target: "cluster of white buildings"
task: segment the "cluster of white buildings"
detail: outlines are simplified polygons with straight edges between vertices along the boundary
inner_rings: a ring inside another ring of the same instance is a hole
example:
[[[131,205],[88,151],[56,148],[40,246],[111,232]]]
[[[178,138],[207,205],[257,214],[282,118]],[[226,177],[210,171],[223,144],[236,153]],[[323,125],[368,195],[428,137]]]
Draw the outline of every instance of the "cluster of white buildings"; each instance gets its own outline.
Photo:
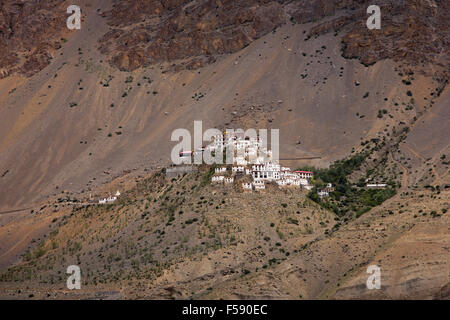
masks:
[[[331,183],[328,183],[326,187],[325,188],[317,189],[317,193],[319,197],[323,198],[325,197],[329,197],[329,193],[334,192],[335,189],[334,188]]]
[[[274,182],[281,187],[297,187],[311,190],[310,180],[313,178],[313,173],[306,171],[293,171],[289,168],[283,167],[276,161],[272,158],[272,151],[265,148],[261,139],[255,138],[249,138],[245,139],[243,136],[235,135],[229,136],[225,140],[221,134],[214,139],[213,143],[205,147],[213,150],[222,152],[227,148],[233,150],[233,161],[232,165],[225,165],[217,167],[214,174],[210,180],[214,183],[233,184],[239,176],[247,176],[251,177],[252,182],[246,182],[242,183],[242,187],[245,191],[260,190],[265,190],[267,182]]]
[[[373,184],[367,184],[366,187],[370,189],[383,189],[387,187],[387,184],[383,183],[377,183]]]
[[[245,138],[244,133],[238,132],[231,134],[227,134],[225,131],[225,135],[216,135],[214,138],[212,143],[208,145],[205,149],[222,154],[228,152],[232,149],[232,163],[237,167],[233,167],[233,172],[245,172],[246,167],[251,164],[264,164],[272,161],[272,151],[266,148],[262,139],[257,137],[253,138]]]
[[[116,196],[110,196],[107,198],[103,198],[99,199],[99,204],[108,204],[113,203],[117,200],[120,195],[120,193],[118,190],[115,195]]]

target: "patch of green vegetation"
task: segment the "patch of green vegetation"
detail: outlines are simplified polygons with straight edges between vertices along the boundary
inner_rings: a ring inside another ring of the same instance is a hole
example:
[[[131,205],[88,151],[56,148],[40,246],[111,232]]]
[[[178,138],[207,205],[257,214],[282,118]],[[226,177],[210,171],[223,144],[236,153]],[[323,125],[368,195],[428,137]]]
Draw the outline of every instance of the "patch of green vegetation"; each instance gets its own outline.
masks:
[[[203,177],[201,182],[200,184],[200,188],[201,188],[205,186],[210,183],[211,179],[211,178],[215,172],[216,165],[212,165]]]
[[[348,180],[348,176],[359,169],[366,159],[369,153],[367,151],[343,160],[337,161],[331,165],[328,169],[320,169],[313,167],[305,167],[300,169],[314,172],[314,189],[309,193],[308,197],[325,208],[334,212],[339,216],[352,215],[358,217],[372,208],[379,205],[396,194],[395,183],[390,181],[385,189],[366,189],[360,186],[357,186]],[[329,197],[321,199],[317,194],[317,189],[324,187],[328,182],[334,186],[335,190],[329,194]]]
[[[24,260],[27,261],[28,261],[42,257],[46,252],[45,243],[44,241],[41,241],[35,249],[27,251],[24,255]]]

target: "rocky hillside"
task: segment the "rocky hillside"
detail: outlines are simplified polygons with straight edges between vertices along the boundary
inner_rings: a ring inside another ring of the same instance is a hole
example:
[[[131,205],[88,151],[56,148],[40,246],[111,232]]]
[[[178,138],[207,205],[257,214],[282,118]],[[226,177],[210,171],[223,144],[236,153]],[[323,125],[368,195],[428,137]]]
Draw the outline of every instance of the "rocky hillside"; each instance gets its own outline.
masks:
[[[65,24],[67,1],[23,1],[7,0],[0,2],[0,198],[0,263],[2,292],[9,297],[62,297],[66,263],[81,263],[86,270],[85,289],[79,297],[101,297],[108,291],[112,298],[359,298],[448,298],[448,216],[450,97],[448,86],[449,54],[449,2],[444,0],[378,1],[382,11],[382,29],[369,31],[365,26],[369,1],[331,0],[230,0],[76,1],[82,8],[82,29],[68,32]],[[249,128],[280,129],[281,158],[322,157],[311,161],[283,160],[282,164],[294,168],[312,164],[319,173],[336,160],[346,159],[335,169],[344,197],[333,197],[331,205],[313,203],[306,193],[272,189],[266,196],[213,187],[203,181],[208,169],[172,181],[164,179],[159,170],[171,163],[171,132],[182,127],[192,131],[194,120],[203,120],[203,128]],[[366,265],[380,263],[388,275],[385,290],[376,294],[363,291]],[[126,191],[119,203],[109,207],[79,205],[79,201],[118,190]],[[396,191],[374,199],[361,189],[366,180],[388,182]],[[360,162],[346,161],[363,155]]]
[[[88,199],[75,199],[68,195],[48,203],[31,214],[38,220],[47,221],[48,229],[32,239],[20,257],[21,262],[4,270],[0,275],[1,298],[74,299],[277,299],[354,298],[410,299],[425,298],[445,299],[449,297],[448,284],[449,263],[448,256],[448,190],[410,190],[401,186],[399,194],[357,219],[336,215],[308,198],[307,193],[294,189],[281,190],[277,186],[269,184],[263,193],[244,193],[239,186],[210,185],[209,180],[211,168],[201,166],[198,172],[168,179],[162,171],[139,178],[121,196],[117,203],[105,206],[82,203]],[[83,285],[81,291],[68,291],[65,287],[65,267],[74,263],[82,268]],[[382,290],[368,291],[365,286],[367,266],[375,264],[382,267]],[[2,257],[19,258],[13,256],[20,253],[16,245],[15,250],[3,251]],[[13,222],[0,227],[0,237],[6,237],[6,231],[14,227]],[[129,179],[121,179],[106,188],[112,190],[116,187]]]
[[[5,192],[0,195],[0,208],[7,210],[24,208],[62,190],[77,192],[88,189],[130,169],[142,170],[168,164],[172,144],[169,138],[175,128],[191,128],[194,120],[204,120],[204,126],[221,128],[228,127],[281,128],[281,153],[286,157],[321,156],[323,160],[311,164],[324,166],[347,155],[363,141],[383,136],[399,124],[417,121],[427,111],[429,121],[426,125],[431,131],[446,127],[445,107],[446,81],[438,63],[427,65],[422,69],[410,62],[407,54],[401,59],[396,55],[367,67],[358,60],[342,57],[343,43],[357,21],[345,26],[340,33],[322,31],[308,39],[309,34],[338,16],[363,11],[363,5],[337,2],[340,9],[328,9],[333,2],[318,2],[311,8],[312,2],[246,2],[238,9],[235,1],[221,2],[224,8],[205,2],[194,2],[181,6],[174,2],[153,6],[151,10],[139,1],[114,3],[104,0],[83,5],[82,29],[70,32],[52,58],[45,60],[48,66],[21,70],[35,76],[26,78],[13,72],[20,64],[5,69],[10,76],[0,80],[0,107],[4,116],[0,131],[0,185]],[[439,157],[446,153],[447,142],[434,135],[429,144],[435,150],[425,158]],[[195,9],[202,11],[201,20],[208,32],[195,27],[196,18],[188,12]],[[17,23],[18,31],[9,37],[23,47],[30,38],[14,37],[27,23]],[[317,21],[300,24],[302,18],[295,6],[301,5],[308,17],[317,16]],[[44,35],[54,35],[54,40],[62,40],[55,28],[55,32],[40,33],[33,40],[38,47]],[[385,52],[401,51],[400,41],[382,41],[395,46]],[[443,26],[436,29],[436,40],[445,43],[446,36],[437,33],[447,28]],[[146,22],[134,23],[138,11],[146,13]],[[134,59],[127,54],[141,51],[146,52],[144,58]],[[203,69],[182,70],[189,61]],[[362,47],[363,42],[357,37],[352,37],[352,46]],[[420,157],[422,143],[410,147]],[[281,9],[281,16],[264,13],[268,5],[275,14]],[[37,56],[32,55],[20,60],[26,65]],[[247,12],[241,24],[232,19]],[[116,65],[118,61],[133,64],[133,68]],[[425,129],[415,136],[420,140],[426,135]],[[170,24],[158,20],[163,18],[179,22]],[[442,10],[429,22],[439,21]],[[215,22],[216,14],[228,17]],[[377,51],[368,46],[366,52],[371,54]],[[382,118],[378,117],[380,110],[388,112]],[[158,43],[158,52],[149,47]],[[425,53],[426,49],[416,50],[415,54]],[[445,116],[436,117],[440,109]],[[225,14],[231,11],[240,13],[235,15]],[[55,9],[41,12],[61,12]],[[290,161],[289,166],[300,165]]]
[[[25,253],[24,260],[17,268],[10,269],[0,277],[0,285],[12,298],[16,293],[16,283],[31,282],[34,292],[56,292],[55,298],[61,297],[64,274],[54,271],[62,270],[67,263],[83,265],[83,270],[86,274],[84,284],[90,288],[81,294],[95,297],[95,292],[103,290],[115,290],[129,279],[128,292],[122,292],[123,298],[141,297],[162,298],[198,297],[218,283],[260,270],[270,268],[296,254],[300,248],[319,236],[330,232],[339,219],[307,198],[306,193],[293,190],[280,190],[274,185],[268,185],[267,193],[246,194],[239,188],[209,185],[208,169],[204,168],[197,173],[167,180],[164,173],[158,172],[144,179],[139,179],[135,186],[122,195],[118,204],[105,206],[91,205],[80,205],[73,207],[66,198],[61,198],[58,204],[49,206],[35,213],[42,218],[52,217],[50,230]],[[147,287],[146,281],[159,284],[139,293],[141,287]]]
[[[106,14],[109,24],[113,29],[101,39],[101,49],[103,53],[111,53],[111,63],[121,69],[129,71],[156,62],[189,59],[181,63],[184,67],[193,68],[200,67],[206,62],[214,62],[217,55],[238,51],[257,39],[285,23],[304,23],[325,20],[312,28],[307,32],[305,39],[330,32],[336,33],[343,32],[342,47],[343,56],[349,58],[358,58],[363,64],[370,65],[380,60],[389,58],[405,63],[406,67],[419,66],[439,65],[442,72],[448,71],[449,33],[450,4],[446,1],[400,1],[384,0],[378,3],[383,14],[383,28],[378,31],[369,31],[365,24],[367,17],[366,9],[371,1],[344,1],[340,0],[326,1],[322,0],[314,1],[256,0],[240,2],[230,0],[222,1],[123,1]]]
[[[369,0],[252,0],[243,2],[228,0],[202,0],[198,1],[180,0],[164,0],[138,1],[129,0],[109,3],[101,2],[105,9],[98,7],[96,12],[106,19],[110,29],[99,40],[99,50],[110,57],[110,63],[121,70],[131,71],[141,67],[165,61],[177,64],[177,68],[197,68],[215,61],[218,55],[236,52],[285,23],[307,23],[325,20],[311,28],[306,35],[306,39],[330,32],[343,33],[342,44],[343,55],[348,58],[357,58],[363,63],[368,65],[380,60],[389,58],[405,63],[405,67],[428,67],[431,63],[443,73],[448,70],[450,4],[444,0],[427,1],[423,0],[405,1],[384,0],[377,3],[381,8],[383,28],[378,31],[370,31],[365,26],[367,6],[371,4]],[[0,68],[3,76],[17,72],[30,76],[47,66],[56,51],[66,39],[61,36],[68,33],[65,27],[65,9],[69,4],[65,1],[32,1],[20,2],[9,0],[0,3],[0,44],[7,49],[2,52]],[[93,9],[88,2],[80,1],[88,9]]]
[[[44,1],[23,1],[9,0],[0,2],[0,45],[2,49],[0,53],[0,78],[13,74],[17,72],[26,76],[30,76],[46,67],[51,61],[54,52],[59,49],[64,41],[63,34],[67,34],[66,27],[66,17],[64,14],[68,5],[68,1],[60,1],[56,0]]]

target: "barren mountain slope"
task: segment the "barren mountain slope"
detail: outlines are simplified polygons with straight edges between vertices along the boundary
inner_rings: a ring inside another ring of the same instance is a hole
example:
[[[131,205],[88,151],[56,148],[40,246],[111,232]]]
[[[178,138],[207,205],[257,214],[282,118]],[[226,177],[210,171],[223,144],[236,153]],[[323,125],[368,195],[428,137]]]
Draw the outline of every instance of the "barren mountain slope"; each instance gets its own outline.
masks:
[[[28,220],[47,221],[49,227],[29,244],[19,243],[13,246],[3,240],[0,256],[19,262],[0,273],[2,297],[25,298],[32,294],[37,298],[59,299],[64,298],[164,298],[262,299],[367,298],[401,299],[408,298],[448,298],[448,276],[450,264],[448,250],[448,218],[449,198],[448,191],[418,191],[402,188],[397,195],[356,220],[347,221],[320,207],[306,197],[306,193],[295,190],[281,190],[269,184],[267,193],[243,194],[239,187],[214,186],[207,183],[208,172],[200,167],[200,172],[169,180],[160,172],[136,180],[135,186],[125,190],[118,203],[109,206],[81,205],[73,206],[65,198],[36,210]],[[68,264],[77,264],[83,269],[83,289],[75,292],[65,289],[64,270]],[[365,284],[368,276],[366,270],[370,264],[381,267],[382,290],[367,291]],[[13,220],[0,227],[0,239],[8,239],[7,232],[18,228]],[[22,223],[21,228],[29,235],[31,228]],[[114,185],[105,188],[113,190]]]
[[[306,198],[306,194],[295,190],[280,190],[274,185],[268,186],[269,194],[243,194],[240,188],[207,185],[199,186],[199,182],[204,180],[205,170],[167,181],[164,174],[159,172],[139,181],[135,187],[123,193],[117,205],[103,207],[93,206],[80,206],[73,210],[63,201],[54,206],[48,206],[34,213],[41,220],[51,220],[51,231],[31,246],[23,261],[0,275],[1,285],[4,290],[0,296],[16,295],[17,284],[29,283],[33,292],[54,292],[61,296],[61,271],[67,262],[81,265],[85,273],[85,290],[76,294],[92,295],[101,290],[116,290],[124,285],[121,295],[127,298],[141,296],[161,298],[202,295],[206,288],[257,269],[266,268],[295,254],[299,248],[335,225],[334,215]],[[0,252],[0,258],[8,256],[13,249]],[[8,223],[1,231],[10,230],[14,226]],[[172,286],[175,292],[166,290]]]
[[[0,81],[1,109],[3,122],[0,128],[0,159],[2,176],[0,182],[3,192],[0,196],[0,207],[4,209],[17,209],[43,197],[62,190],[79,191],[106,180],[126,169],[147,167],[168,162],[172,145],[170,141],[171,132],[178,128],[192,128],[194,120],[203,120],[205,128],[232,126],[281,129],[281,156],[311,155],[323,157],[322,165],[347,154],[363,140],[373,137],[387,125],[411,119],[430,102],[423,99],[442,84],[419,74],[412,76],[400,73],[392,61],[386,60],[366,68],[356,60],[347,60],[341,57],[341,35],[328,34],[305,41],[305,35],[312,26],[289,23],[255,41],[239,52],[223,57],[201,69],[193,71],[165,72],[172,64],[153,65],[130,73],[121,72],[105,64],[105,57],[96,50],[97,42],[108,30],[105,19],[98,14],[97,7],[102,13],[110,8],[108,1],[100,1],[86,9],[84,27],[71,35],[47,68],[26,80],[20,77],[9,77]],[[410,89],[416,101],[412,110],[405,111],[403,107],[411,98],[405,94]],[[386,108],[392,115],[392,119],[377,119],[377,111]],[[404,78],[416,78],[410,86],[402,85]],[[420,81],[420,89],[415,86]],[[435,117],[433,121],[443,121]]]
[[[375,32],[368,30],[365,23],[367,15],[366,8],[373,3],[366,0],[265,0],[235,1],[231,0],[217,1],[212,0],[194,1],[124,1],[117,3],[111,11],[105,12],[109,24],[113,29],[101,39],[102,51],[111,55],[110,63],[124,70],[133,70],[139,67],[161,61],[171,61],[179,68],[196,68],[212,61],[218,55],[237,51],[285,22],[289,19],[290,23],[307,23],[324,19],[305,34],[307,38],[330,32],[344,32],[343,43],[343,56],[350,58],[358,58],[365,64],[371,64],[383,59],[390,58],[403,63],[408,67],[440,63],[444,73],[448,67],[449,38],[448,33],[450,5],[447,1],[440,0],[430,1],[405,1],[383,0],[376,3],[381,7],[383,28]],[[178,59],[186,59],[181,64]]]
[[[244,277],[226,282],[207,294],[204,298],[245,298],[249,299],[267,297],[275,298],[338,299],[449,299],[448,291],[450,266],[448,220],[448,215],[433,217],[430,212],[448,208],[448,190],[435,198],[432,192],[421,193],[411,192],[389,200],[379,208],[375,209],[361,218],[348,224],[328,237],[317,240],[298,254],[273,268]],[[365,272],[370,264],[381,267],[381,290],[368,290],[365,283],[370,275]]]
[[[450,126],[448,77],[449,63],[449,2],[444,0],[382,1],[383,29],[369,32],[365,26],[367,1],[334,0],[162,1],[79,1],[83,11],[82,30],[67,32],[65,28],[65,2],[30,1],[25,4],[7,0],[0,5],[0,45],[6,48],[0,55],[0,259],[2,297],[35,297],[128,298],[449,298],[449,190]],[[383,181],[392,179],[399,188],[396,195],[358,218],[340,217],[309,200],[306,192],[284,192],[275,188],[265,196],[208,185],[205,171],[174,180],[164,179],[159,170],[171,163],[171,133],[180,127],[193,131],[194,120],[203,120],[203,128],[280,128],[281,158],[320,156],[319,161],[281,161],[293,169],[306,164],[325,167],[333,161],[370,149],[375,143],[376,148],[348,178],[354,183],[369,176]],[[82,264],[87,276],[83,291],[66,295],[64,276],[66,264]],[[78,205],[70,202],[117,191],[125,191],[119,203],[108,207]],[[382,291],[365,290],[366,268],[373,263],[382,268]],[[37,20],[48,25],[45,33]],[[11,20],[10,12],[19,13]]]
[[[54,0],[40,1],[27,1],[5,0],[0,3],[0,45],[2,49],[0,53],[0,78],[17,73],[30,76],[38,72],[47,66],[54,57],[54,52],[59,49],[65,40],[64,37],[68,32],[65,21],[66,19],[65,13],[67,8],[71,3],[68,1],[58,1]]]

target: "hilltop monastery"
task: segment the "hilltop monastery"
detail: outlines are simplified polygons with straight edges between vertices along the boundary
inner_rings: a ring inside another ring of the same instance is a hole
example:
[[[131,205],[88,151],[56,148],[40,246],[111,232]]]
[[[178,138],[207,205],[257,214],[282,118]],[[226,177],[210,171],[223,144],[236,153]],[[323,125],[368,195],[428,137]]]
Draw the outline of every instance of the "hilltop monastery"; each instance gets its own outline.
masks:
[[[293,171],[289,168],[283,167],[279,164],[277,159],[273,159],[272,151],[266,149],[261,138],[244,138],[243,135],[235,134],[226,136],[225,140],[222,135],[216,136],[213,142],[205,148],[218,152],[222,152],[226,149],[232,149],[233,163],[230,170],[229,166],[224,165],[215,168],[215,172],[210,181],[214,183],[234,184],[240,176],[250,176],[253,182],[242,182],[243,189],[248,191],[265,189],[266,182],[274,182],[281,187],[296,187],[311,190],[310,180],[313,178],[313,173],[306,171]]]

